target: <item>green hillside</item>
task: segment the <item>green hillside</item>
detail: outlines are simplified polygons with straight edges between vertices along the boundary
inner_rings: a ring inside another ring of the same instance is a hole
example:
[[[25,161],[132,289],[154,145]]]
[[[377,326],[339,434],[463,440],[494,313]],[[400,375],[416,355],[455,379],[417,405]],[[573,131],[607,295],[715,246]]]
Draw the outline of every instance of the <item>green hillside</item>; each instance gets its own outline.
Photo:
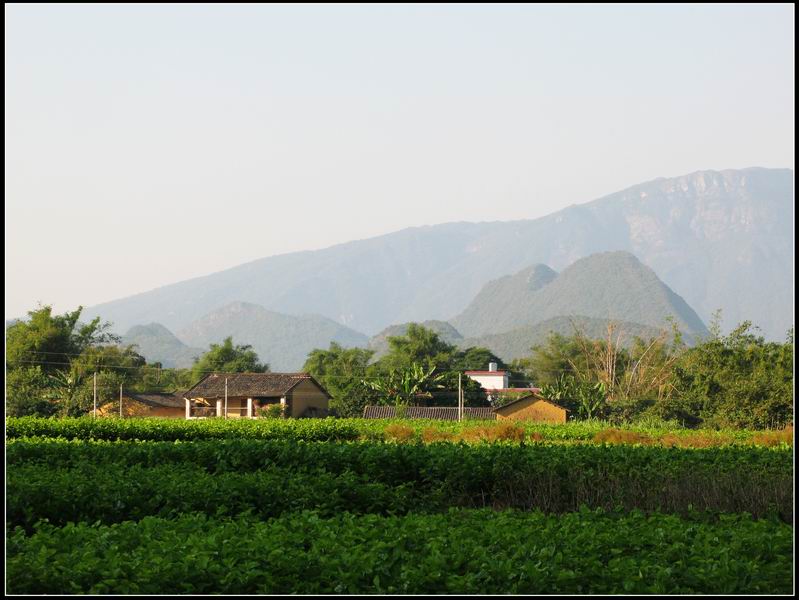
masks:
[[[203,349],[190,347],[181,342],[175,335],[162,325],[157,323],[152,323],[148,325],[133,326],[122,338],[122,345],[136,345],[139,353],[147,359],[148,363],[159,362],[166,368],[190,368],[195,358],[203,353]]]
[[[691,336],[706,333],[706,327],[691,307],[660,280],[653,271],[627,251],[597,253],[577,261],[555,277],[548,277],[547,268],[541,265],[526,268],[512,276],[507,276],[486,284],[464,311],[450,322],[465,336],[472,337],[514,330],[522,326],[540,323],[554,317],[576,315],[602,319],[620,320],[658,328],[665,326],[669,317],[673,317],[681,330]]]

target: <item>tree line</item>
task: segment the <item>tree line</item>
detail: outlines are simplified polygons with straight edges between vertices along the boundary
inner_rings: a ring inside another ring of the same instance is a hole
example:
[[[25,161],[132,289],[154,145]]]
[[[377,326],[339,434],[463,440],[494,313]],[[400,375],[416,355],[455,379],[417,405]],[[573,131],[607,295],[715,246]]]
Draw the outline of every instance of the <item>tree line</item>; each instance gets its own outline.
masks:
[[[442,340],[436,332],[411,323],[404,335],[388,337],[388,353],[376,360],[372,349],[345,348],[336,343],[310,352],[302,370],[311,374],[332,396],[330,407],[334,415],[345,417],[360,416],[368,404],[456,406],[459,374],[466,370],[486,369],[491,361],[510,373],[511,387],[539,386],[543,396],[569,409],[572,419],[600,418],[623,424],[649,418],[678,421],[685,426],[774,428],[793,423],[793,328],[782,343],[765,341],[748,321],[722,336],[718,312],[711,324],[709,336],[688,348],[675,325],[648,339],[628,335],[620,325],[610,322],[603,340],[587,337],[575,323],[571,335],[551,333],[544,344],[532,347],[528,356],[507,364],[485,347],[459,348]],[[85,325],[78,322],[82,308],[56,316],[48,305],[29,312],[29,320],[13,323],[6,331],[6,412],[11,415],[81,415],[92,410],[95,372],[99,397],[105,402],[117,397],[120,385],[128,392],[185,391],[209,372],[267,372],[269,368],[248,345],[235,345],[230,337],[196,358],[191,369],[163,369],[159,363],[148,364],[134,346],[120,346],[120,338],[110,332],[111,325],[97,318]],[[487,395],[475,380],[460,377],[467,406],[498,405],[515,399],[519,394]]]

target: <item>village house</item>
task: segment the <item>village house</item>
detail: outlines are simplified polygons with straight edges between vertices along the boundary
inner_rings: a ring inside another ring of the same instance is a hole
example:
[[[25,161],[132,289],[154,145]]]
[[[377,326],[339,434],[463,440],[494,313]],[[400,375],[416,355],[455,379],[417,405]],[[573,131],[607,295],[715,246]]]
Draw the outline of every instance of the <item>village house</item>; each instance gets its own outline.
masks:
[[[322,417],[328,414],[330,395],[309,373],[214,373],[208,375],[183,394],[185,418],[199,418],[212,416],[232,418],[253,418],[258,416],[259,410],[270,405],[282,405],[284,416],[297,417]]]
[[[105,403],[97,409],[97,415],[101,417],[108,416],[135,417],[151,417],[184,418],[185,410],[185,401],[181,393],[128,393],[123,393],[121,401],[116,400]]]
[[[501,371],[497,369],[497,363],[491,362],[487,371],[479,370],[464,371],[466,376],[480,384],[485,391],[490,404],[494,405],[499,397],[503,395],[514,395],[540,392],[539,388],[529,387],[523,388],[509,387],[509,373],[506,371]]]

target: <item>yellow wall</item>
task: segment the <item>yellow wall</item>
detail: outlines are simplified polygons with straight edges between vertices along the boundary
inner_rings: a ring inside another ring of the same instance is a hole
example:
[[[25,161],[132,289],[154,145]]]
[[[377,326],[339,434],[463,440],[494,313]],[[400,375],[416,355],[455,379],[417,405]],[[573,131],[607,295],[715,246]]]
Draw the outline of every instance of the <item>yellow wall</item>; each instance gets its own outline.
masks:
[[[506,408],[497,409],[497,420],[507,419],[536,421],[558,423],[565,423],[567,415],[566,410],[540,398],[530,398],[521,400]]]
[[[227,418],[247,418],[247,397],[237,397],[233,398],[229,397],[227,404]],[[222,410],[224,415],[225,406],[224,399],[222,401]]]
[[[300,417],[308,408],[315,407],[320,410],[321,414],[326,415],[328,410],[329,399],[311,380],[305,380],[300,383],[290,392],[291,398],[291,417]]]

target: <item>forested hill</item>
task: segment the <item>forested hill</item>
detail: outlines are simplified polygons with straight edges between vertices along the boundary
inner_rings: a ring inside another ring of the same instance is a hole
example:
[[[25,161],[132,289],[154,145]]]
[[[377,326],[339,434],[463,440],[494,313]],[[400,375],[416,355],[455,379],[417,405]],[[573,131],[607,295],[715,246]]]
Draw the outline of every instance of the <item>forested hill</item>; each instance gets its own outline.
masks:
[[[577,261],[557,276],[553,276],[541,266],[525,269],[516,274],[488,283],[463,312],[451,322],[462,335],[473,336],[505,332],[527,325],[533,325],[554,317],[575,315],[604,319],[628,321],[656,328],[668,327],[668,319],[673,318],[681,330],[692,336],[708,333],[705,325],[692,308],[659,279],[653,271],[628,252],[607,252],[595,254]]]
[[[793,320],[793,172],[788,169],[749,168],[740,170],[704,171],[646,182],[585,204],[575,205],[539,219],[507,222],[453,223],[407,229],[379,237],[341,244],[322,250],[292,253],[260,259],[234,268],[89,308],[84,317],[102,316],[122,332],[134,325],[158,321],[175,332],[208,313],[236,301],[256,303],[270,310],[292,315],[317,314],[371,335],[392,324],[412,321],[447,320],[462,312],[487,282],[519,271],[529,265],[545,264],[559,272],[581,258],[598,252],[622,250],[632,252],[707,322],[715,309],[723,308],[725,329],[744,319],[754,321],[770,339],[783,339]]]
[[[187,368],[192,366],[194,358],[203,354],[208,348],[193,348],[186,345],[164,326],[157,323],[146,325],[135,326],[122,336],[121,343],[125,345],[136,345],[138,353],[145,357],[149,363],[160,362],[164,368]]]

